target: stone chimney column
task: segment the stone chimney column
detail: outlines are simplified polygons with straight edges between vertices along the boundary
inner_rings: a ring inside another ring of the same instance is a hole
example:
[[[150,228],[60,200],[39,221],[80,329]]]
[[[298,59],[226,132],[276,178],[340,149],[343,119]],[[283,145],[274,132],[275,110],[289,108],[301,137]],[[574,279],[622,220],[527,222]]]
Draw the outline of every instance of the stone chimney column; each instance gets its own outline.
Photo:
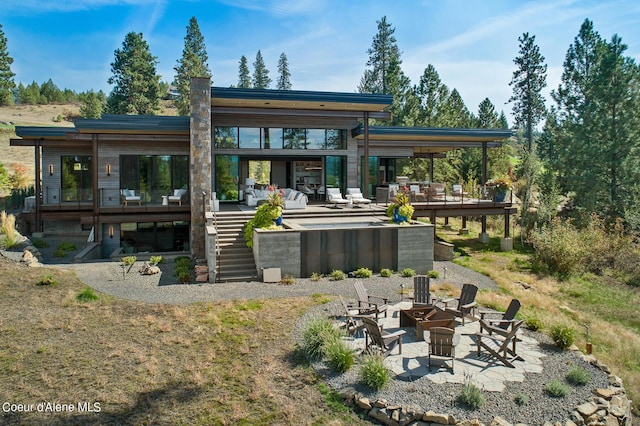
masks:
[[[210,78],[192,77],[191,81],[190,102],[190,182],[191,224],[190,249],[194,258],[205,258],[206,254],[205,241],[205,215],[211,195],[211,87]]]

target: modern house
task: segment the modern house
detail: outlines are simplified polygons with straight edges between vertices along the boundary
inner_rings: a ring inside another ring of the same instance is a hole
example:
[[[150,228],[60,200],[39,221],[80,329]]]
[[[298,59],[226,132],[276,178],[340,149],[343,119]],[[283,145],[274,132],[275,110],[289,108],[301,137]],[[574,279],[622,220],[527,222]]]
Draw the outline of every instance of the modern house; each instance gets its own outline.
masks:
[[[304,191],[310,203],[322,203],[326,187],[339,188],[343,195],[347,188],[359,187],[366,196],[379,199],[388,195],[387,185],[397,181],[396,159],[411,157],[439,158],[448,150],[466,147],[482,147],[486,165],[486,149],[500,145],[513,133],[508,130],[467,129],[436,129],[369,126],[369,119],[389,119],[386,109],[393,101],[390,95],[304,91],[285,91],[210,87],[210,79],[194,78],[191,83],[191,117],[106,115],[99,119],[76,119],[73,127],[17,127],[11,146],[33,146],[35,155],[36,191],[35,209],[24,214],[30,232],[92,233],[101,248],[100,256],[107,258],[119,249],[121,253],[160,252],[185,252],[199,258],[207,258],[205,217],[214,205],[211,201],[214,194],[220,204],[234,205],[246,201],[247,190],[272,184]],[[416,216],[480,216],[504,213],[507,222],[514,210],[509,202],[448,202],[444,200],[416,204]]]

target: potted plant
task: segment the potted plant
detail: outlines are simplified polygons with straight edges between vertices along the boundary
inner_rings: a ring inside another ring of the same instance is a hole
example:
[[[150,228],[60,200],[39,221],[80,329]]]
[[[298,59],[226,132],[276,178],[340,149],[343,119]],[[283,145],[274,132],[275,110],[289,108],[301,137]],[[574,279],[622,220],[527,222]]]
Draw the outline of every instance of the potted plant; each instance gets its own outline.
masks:
[[[387,216],[391,218],[395,223],[401,224],[409,222],[414,212],[414,207],[410,203],[410,198],[408,192],[404,191],[399,191],[393,199],[387,208],[386,212]]]
[[[284,192],[281,190],[279,191],[270,193],[265,203],[258,206],[254,218],[248,221],[245,227],[244,235],[247,246],[251,248],[253,245],[253,229],[280,229],[282,222],[282,213],[284,206],[283,196]]]
[[[511,189],[512,184],[509,178],[505,177],[493,179],[487,182],[487,186],[493,190],[494,196],[494,200],[497,202],[504,202],[506,195],[507,191]]]

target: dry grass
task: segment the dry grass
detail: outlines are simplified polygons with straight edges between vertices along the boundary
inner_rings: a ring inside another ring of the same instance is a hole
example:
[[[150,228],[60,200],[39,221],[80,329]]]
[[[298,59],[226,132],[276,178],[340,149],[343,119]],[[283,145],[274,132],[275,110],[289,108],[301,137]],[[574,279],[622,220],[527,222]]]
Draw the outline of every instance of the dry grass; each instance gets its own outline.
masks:
[[[501,287],[499,292],[481,291],[478,296],[478,302],[504,311],[511,298],[517,298],[523,303],[519,314],[524,318],[536,318],[542,322],[544,332],[557,324],[570,325],[576,332],[576,345],[580,348],[586,348],[586,324],[589,328],[589,335],[595,356],[610,367],[613,373],[622,378],[629,396],[633,400],[636,416],[640,411],[640,312],[637,308],[640,304],[640,289],[623,286],[599,277],[576,278],[560,281],[553,277],[538,275],[531,271],[529,257],[530,253],[518,247],[520,243],[514,239],[515,251],[509,253],[499,252],[499,238],[493,238],[488,247],[477,243],[478,228],[473,228],[474,223],[467,222],[472,229],[469,236],[459,236],[455,231],[460,225],[450,219],[454,229],[450,231],[438,228],[438,235],[453,243],[461,255],[456,262],[488,275]]]
[[[100,413],[0,414],[1,424],[179,424],[362,424],[357,416],[349,411],[333,410],[319,388],[319,379],[298,355],[292,336],[292,328],[296,318],[316,302],[311,298],[210,303],[177,306],[144,304],[118,300],[102,295],[96,303],[79,303],[73,298],[84,286],[73,274],[57,269],[26,268],[0,258],[0,379],[0,402],[36,404],[43,401],[58,403],[100,402]],[[52,286],[38,286],[34,284],[45,274],[53,274],[59,284]]]

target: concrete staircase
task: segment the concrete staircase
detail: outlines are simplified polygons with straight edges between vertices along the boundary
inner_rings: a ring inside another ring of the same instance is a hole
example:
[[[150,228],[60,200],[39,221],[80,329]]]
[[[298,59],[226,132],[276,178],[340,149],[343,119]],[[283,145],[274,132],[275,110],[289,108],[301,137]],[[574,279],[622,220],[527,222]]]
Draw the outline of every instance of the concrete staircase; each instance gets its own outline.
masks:
[[[216,215],[216,228],[218,232],[218,239],[219,247],[217,281],[224,282],[255,281],[258,277],[252,250],[246,246],[244,239],[244,226],[251,217],[236,213],[234,214],[224,213]]]

